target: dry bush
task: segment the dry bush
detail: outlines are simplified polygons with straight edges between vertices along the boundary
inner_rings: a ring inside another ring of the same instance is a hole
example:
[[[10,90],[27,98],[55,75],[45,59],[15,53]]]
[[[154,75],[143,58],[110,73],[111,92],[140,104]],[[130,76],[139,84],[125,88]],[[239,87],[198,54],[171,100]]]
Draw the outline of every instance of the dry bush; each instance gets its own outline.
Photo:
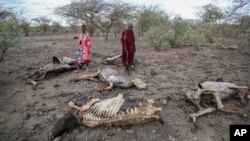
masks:
[[[0,52],[0,61],[2,61],[4,56],[4,53],[7,51],[8,47],[17,42],[17,41],[21,35],[21,29],[17,20],[14,15],[10,17],[3,20],[0,20]]]

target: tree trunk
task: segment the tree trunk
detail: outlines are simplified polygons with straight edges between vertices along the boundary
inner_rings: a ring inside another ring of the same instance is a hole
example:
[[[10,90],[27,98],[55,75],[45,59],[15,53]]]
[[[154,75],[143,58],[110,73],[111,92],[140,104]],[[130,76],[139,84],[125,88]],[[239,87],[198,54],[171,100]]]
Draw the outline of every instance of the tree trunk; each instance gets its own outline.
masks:
[[[108,41],[108,33],[104,35],[105,42],[106,41]]]
[[[117,30],[115,28],[115,39],[117,36]]]
[[[142,25],[141,30],[141,35],[143,38],[144,27]]]
[[[25,36],[29,36],[29,32],[26,31],[25,34]]]

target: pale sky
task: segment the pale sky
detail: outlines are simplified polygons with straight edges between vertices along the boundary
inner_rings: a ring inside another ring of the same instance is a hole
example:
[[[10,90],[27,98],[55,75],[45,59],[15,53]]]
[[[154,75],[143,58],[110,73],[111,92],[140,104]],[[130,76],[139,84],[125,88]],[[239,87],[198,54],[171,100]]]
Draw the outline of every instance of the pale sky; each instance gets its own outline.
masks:
[[[131,3],[133,4],[142,5],[144,4],[148,6],[149,5],[158,5],[168,13],[172,15],[179,15],[183,17],[185,19],[194,19],[196,18],[196,14],[197,8],[210,3],[213,2],[217,5],[223,7],[227,4],[227,0],[125,0],[123,1]],[[1,3],[7,6],[12,7],[24,8],[25,10],[25,14],[24,16],[30,19],[40,16],[46,16],[51,19],[53,20],[57,20],[57,21],[61,19],[62,18],[54,15],[53,14],[53,10],[55,7],[63,5],[68,4],[72,1],[70,0],[0,0],[0,4]]]

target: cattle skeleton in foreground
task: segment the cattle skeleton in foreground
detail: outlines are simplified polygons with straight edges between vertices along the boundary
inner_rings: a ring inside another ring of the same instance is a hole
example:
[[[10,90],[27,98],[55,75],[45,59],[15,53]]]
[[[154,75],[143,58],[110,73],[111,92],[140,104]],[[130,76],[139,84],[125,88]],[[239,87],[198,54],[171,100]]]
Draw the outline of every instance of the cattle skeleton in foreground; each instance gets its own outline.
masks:
[[[79,77],[73,79],[73,81],[78,82],[76,81],[84,80],[89,79],[87,80],[97,81],[96,77],[97,78],[98,78],[102,81],[108,84],[109,85],[105,88],[103,89],[108,90],[109,90],[113,88],[113,86],[121,88],[129,88],[133,86],[134,85],[142,89],[147,87],[147,86],[144,82],[139,79],[135,79],[131,82],[124,78],[125,77],[120,76],[116,70],[110,68],[106,68],[101,71],[100,72],[100,68],[96,73],[89,75],[83,75]]]
[[[244,97],[248,102],[248,98],[249,88],[246,86],[239,86],[233,83],[223,82],[204,82],[198,84],[198,90],[196,91],[188,91],[186,94],[187,97],[189,101],[191,101],[194,105],[198,107],[199,111],[196,113],[190,114],[188,117],[193,121],[191,122],[196,123],[196,120],[199,116],[214,112],[217,109],[221,111],[226,112],[240,114],[239,112],[231,110],[232,109],[225,108],[223,104],[222,105],[222,100],[228,99],[229,98],[235,95],[238,95],[240,91],[240,90],[244,89],[248,91],[247,92]],[[215,109],[214,107],[204,108],[201,104],[202,96],[209,96],[209,95],[214,97],[215,100],[217,105]]]
[[[127,109],[123,112],[121,111],[121,107],[124,103],[124,99],[122,94],[119,94],[115,97],[102,100],[101,100],[97,98],[96,99],[92,99],[88,102],[82,106],[78,106],[72,102],[69,102],[70,113],[75,117],[70,120],[69,116],[65,118],[60,119],[56,124],[52,130],[50,134],[51,137],[55,137],[62,133],[62,132],[66,130],[67,127],[72,127],[72,125],[70,125],[66,122],[72,122],[70,123],[75,124],[73,121],[75,120],[79,123],[89,127],[95,127],[103,125],[107,125],[110,126],[112,125],[117,126],[121,126],[134,124],[138,124],[148,122],[155,119],[160,119],[160,114],[163,108],[155,107],[151,101],[148,101],[147,104],[143,105],[140,103],[139,107],[135,107],[131,109]]]
[[[51,76],[59,75],[61,73],[72,70],[76,69],[76,66],[69,66],[75,63],[74,59],[68,58],[69,57],[64,57],[63,60],[61,60],[57,57],[54,56],[52,60],[52,61],[36,70],[36,71],[28,76],[28,79],[32,80],[27,82],[30,83],[34,86],[31,88],[36,89],[37,83],[38,85],[37,81],[39,81],[48,77]]]

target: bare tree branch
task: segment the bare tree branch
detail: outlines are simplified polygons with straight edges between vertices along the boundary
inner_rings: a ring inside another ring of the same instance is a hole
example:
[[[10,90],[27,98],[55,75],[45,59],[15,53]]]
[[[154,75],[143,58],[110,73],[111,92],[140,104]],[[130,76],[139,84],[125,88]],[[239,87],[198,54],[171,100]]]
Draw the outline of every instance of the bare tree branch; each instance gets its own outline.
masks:
[[[124,15],[127,15],[134,11],[135,11],[135,7],[127,3],[121,2],[122,1],[109,2],[102,0],[82,0],[80,1],[74,1],[69,4],[59,7],[56,8],[54,12],[58,15],[65,17],[69,17],[83,20],[84,21],[88,24],[88,23],[96,27],[103,35],[106,41],[108,38],[108,36],[111,28],[117,20],[127,17]]]

